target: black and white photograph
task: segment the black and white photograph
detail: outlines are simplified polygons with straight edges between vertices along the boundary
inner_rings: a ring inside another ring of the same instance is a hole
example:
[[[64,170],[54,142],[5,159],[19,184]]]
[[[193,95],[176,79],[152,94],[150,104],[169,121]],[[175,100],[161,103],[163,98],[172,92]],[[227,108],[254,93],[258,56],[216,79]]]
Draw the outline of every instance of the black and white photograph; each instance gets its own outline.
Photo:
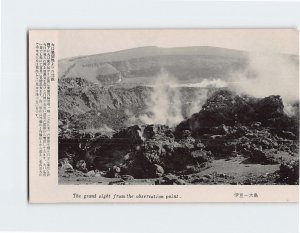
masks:
[[[162,30],[63,30],[59,32],[58,89],[58,181],[60,185],[298,185],[299,181],[299,128],[298,31],[293,29],[248,29]]]
[[[264,232],[281,233],[299,233],[299,88],[299,49],[300,5],[299,1],[260,1],[144,0],[0,0],[1,53],[0,76],[1,127],[0,232],[137,232],[150,233],[157,232],[256,233]]]

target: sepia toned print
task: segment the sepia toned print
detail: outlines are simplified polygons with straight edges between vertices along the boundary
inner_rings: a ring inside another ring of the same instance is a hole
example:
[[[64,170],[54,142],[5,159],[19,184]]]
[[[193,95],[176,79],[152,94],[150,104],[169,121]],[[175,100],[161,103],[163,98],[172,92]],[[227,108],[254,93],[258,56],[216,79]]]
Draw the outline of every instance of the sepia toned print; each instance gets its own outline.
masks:
[[[96,53],[100,44],[96,43],[88,46],[95,46],[94,54],[72,57],[59,60],[58,67],[58,150],[59,162],[58,176],[60,184],[137,185],[218,185],[222,184],[233,185],[275,185],[298,184],[298,170],[299,166],[298,153],[298,105],[298,57],[297,50],[285,52],[290,48],[282,48],[282,51],[269,51],[265,48],[255,48],[255,44],[261,44],[258,32],[252,35],[252,44],[245,48],[249,50],[236,49],[234,43],[228,48],[221,47],[227,41],[215,40],[213,47],[196,40],[185,41],[186,46],[178,47],[171,31],[169,35],[156,31],[158,38],[146,46],[115,50],[121,43],[114,38],[110,43],[109,37],[119,31],[101,31],[94,34],[111,45],[112,51],[103,53]],[[131,46],[140,44],[147,32],[137,30],[120,32],[120,36],[133,34],[138,38],[130,42]],[[179,31],[177,33],[193,33],[198,36],[211,34],[210,30]],[[232,31],[231,39],[235,37],[239,30]],[[181,37],[178,46],[184,42]],[[279,46],[284,46],[284,40]],[[80,41],[85,44],[90,41]],[[165,42],[170,39],[170,44]]]
[[[293,29],[162,29],[140,30],[33,30],[29,32],[29,197],[31,203],[82,202],[161,202],[166,203],[189,202],[298,202],[299,166],[299,74],[298,31]]]

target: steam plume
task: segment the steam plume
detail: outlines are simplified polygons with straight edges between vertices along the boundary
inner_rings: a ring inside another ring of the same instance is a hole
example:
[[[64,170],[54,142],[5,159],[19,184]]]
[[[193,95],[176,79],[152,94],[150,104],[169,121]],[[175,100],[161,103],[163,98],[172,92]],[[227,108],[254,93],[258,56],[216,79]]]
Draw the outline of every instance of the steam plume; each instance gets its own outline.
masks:
[[[160,75],[156,79],[151,96],[147,103],[147,114],[141,115],[139,118],[143,123],[148,124],[163,124],[173,126],[177,124],[183,120],[182,111],[182,105],[180,97],[180,93],[179,88],[173,88],[178,84],[175,78],[171,76],[165,71],[161,71]]]
[[[193,95],[192,101],[191,102],[187,109],[186,113],[188,117],[189,117],[195,113],[199,112],[202,109],[203,103],[204,105],[207,99],[208,94],[208,90],[206,89],[197,89]]]
[[[293,113],[292,104],[299,100],[299,91],[298,68],[298,63],[289,56],[280,55],[272,54],[252,54],[248,56],[249,63],[248,68],[242,73],[237,73],[233,74],[231,85],[237,92],[244,93],[259,98],[265,97],[271,95],[280,95],[283,100],[285,108],[284,109],[288,115]]]

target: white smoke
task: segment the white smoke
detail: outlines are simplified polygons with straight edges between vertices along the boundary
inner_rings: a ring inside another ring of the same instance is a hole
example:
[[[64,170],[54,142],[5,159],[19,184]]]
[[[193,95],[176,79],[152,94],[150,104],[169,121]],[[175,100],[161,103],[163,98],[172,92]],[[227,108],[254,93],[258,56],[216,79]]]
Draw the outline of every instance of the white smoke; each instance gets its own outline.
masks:
[[[115,131],[111,128],[109,127],[105,124],[103,124],[102,127],[101,127],[97,130],[100,131],[100,132],[109,134],[110,133],[114,133]]]
[[[189,116],[200,111],[207,98],[207,87],[213,87],[220,88],[229,86],[229,87],[239,93],[244,93],[258,98],[262,98],[271,95],[279,95],[283,98],[284,110],[288,115],[293,115],[295,111],[293,104],[299,100],[298,64],[292,60],[290,56],[286,56],[273,54],[251,54],[248,58],[249,63],[247,69],[243,72],[233,73],[229,84],[223,80],[217,79],[211,80],[205,79],[198,83],[184,84],[178,83],[176,79],[165,71],[161,72],[156,79],[151,96],[146,103],[147,106],[146,113],[138,117],[139,121],[145,124],[163,124],[171,126],[177,125],[184,119],[183,114],[183,106],[185,109],[185,113]],[[192,100],[188,103],[183,103],[181,97],[180,87],[196,87],[200,89],[195,92]],[[131,119],[135,121],[138,119]]]
[[[200,111],[207,98],[208,90],[204,88],[214,87],[217,88],[226,87],[227,83],[219,79],[215,79],[211,80],[207,79],[203,79],[201,82],[195,83],[178,83],[175,77],[171,76],[164,69],[156,78],[155,82],[153,86],[153,91],[150,97],[146,102],[147,107],[146,114],[140,115],[138,119],[141,122],[145,124],[163,124],[171,126],[177,125],[184,119],[183,114],[183,110],[186,116],[190,117],[191,115]],[[192,93],[192,98],[187,103],[183,102],[183,97],[181,91],[181,87],[191,87],[196,88]],[[137,121],[137,118],[132,120]]]
[[[137,124],[140,124],[141,122],[139,118],[131,111],[129,109],[125,109],[124,113],[126,114],[127,118],[127,119],[124,123],[125,125],[129,127],[129,126]]]
[[[155,83],[153,87],[153,91],[150,98],[147,102],[147,107],[146,114],[140,116],[139,118],[143,123],[148,124],[163,124],[173,126],[179,123],[183,120],[182,109],[182,105],[180,97],[180,92],[178,88],[173,88],[178,84],[175,78],[171,76],[165,71],[161,71],[160,75],[156,79]]]
[[[245,93],[252,96],[259,98],[265,97],[271,95],[279,95],[282,97],[284,105],[284,109],[287,114],[293,114],[292,104],[299,99],[299,89],[298,68],[298,64],[289,57],[281,55],[273,54],[250,54],[248,58],[249,58],[249,63],[248,68],[245,72],[241,73],[235,73],[232,75],[231,86],[236,91],[241,93]]]
[[[220,79],[212,79],[214,80],[203,79],[201,82],[197,83],[183,84],[179,84],[175,86],[178,87],[189,87],[206,88],[212,87],[219,88],[226,87],[229,85],[226,82]]]
[[[207,99],[208,93],[208,89],[198,89],[197,91],[193,93],[193,97],[192,100],[189,105],[186,111],[187,116],[189,117],[195,113],[199,112],[202,109],[203,103],[204,105]]]
[[[220,79],[204,79],[200,82],[194,83],[189,83],[177,84],[176,87],[186,87],[195,88],[192,92],[192,97],[188,103],[184,103],[184,107],[186,116],[189,117],[195,113],[199,112],[202,108],[203,104],[206,102],[208,94],[208,88],[221,88],[226,87],[228,86],[227,82],[224,81]]]

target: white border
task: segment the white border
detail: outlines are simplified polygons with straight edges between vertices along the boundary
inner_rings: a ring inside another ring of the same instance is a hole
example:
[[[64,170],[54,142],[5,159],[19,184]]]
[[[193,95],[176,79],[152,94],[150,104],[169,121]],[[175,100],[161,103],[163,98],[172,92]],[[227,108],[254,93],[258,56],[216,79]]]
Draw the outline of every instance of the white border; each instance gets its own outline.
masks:
[[[104,204],[94,205],[90,204],[36,205],[28,205],[27,200],[27,156],[26,81],[27,76],[26,31],[30,28],[96,28],[179,27],[300,27],[300,3],[266,3],[232,2],[222,3],[212,2],[208,3],[172,1],[133,1],[129,0],[124,1],[78,0],[2,0],[2,66],[0,100],[0,136],[1,142],[0,162],[9,166],[2,165],[0,171],[0,230],[39,231],[92,231],[145,232],[183,232],[230,233],[241,232],[245,233],[264,232],[280,233],[285,232],[298,233],[298,205],[294,204],[202,204],[162,205]]]

